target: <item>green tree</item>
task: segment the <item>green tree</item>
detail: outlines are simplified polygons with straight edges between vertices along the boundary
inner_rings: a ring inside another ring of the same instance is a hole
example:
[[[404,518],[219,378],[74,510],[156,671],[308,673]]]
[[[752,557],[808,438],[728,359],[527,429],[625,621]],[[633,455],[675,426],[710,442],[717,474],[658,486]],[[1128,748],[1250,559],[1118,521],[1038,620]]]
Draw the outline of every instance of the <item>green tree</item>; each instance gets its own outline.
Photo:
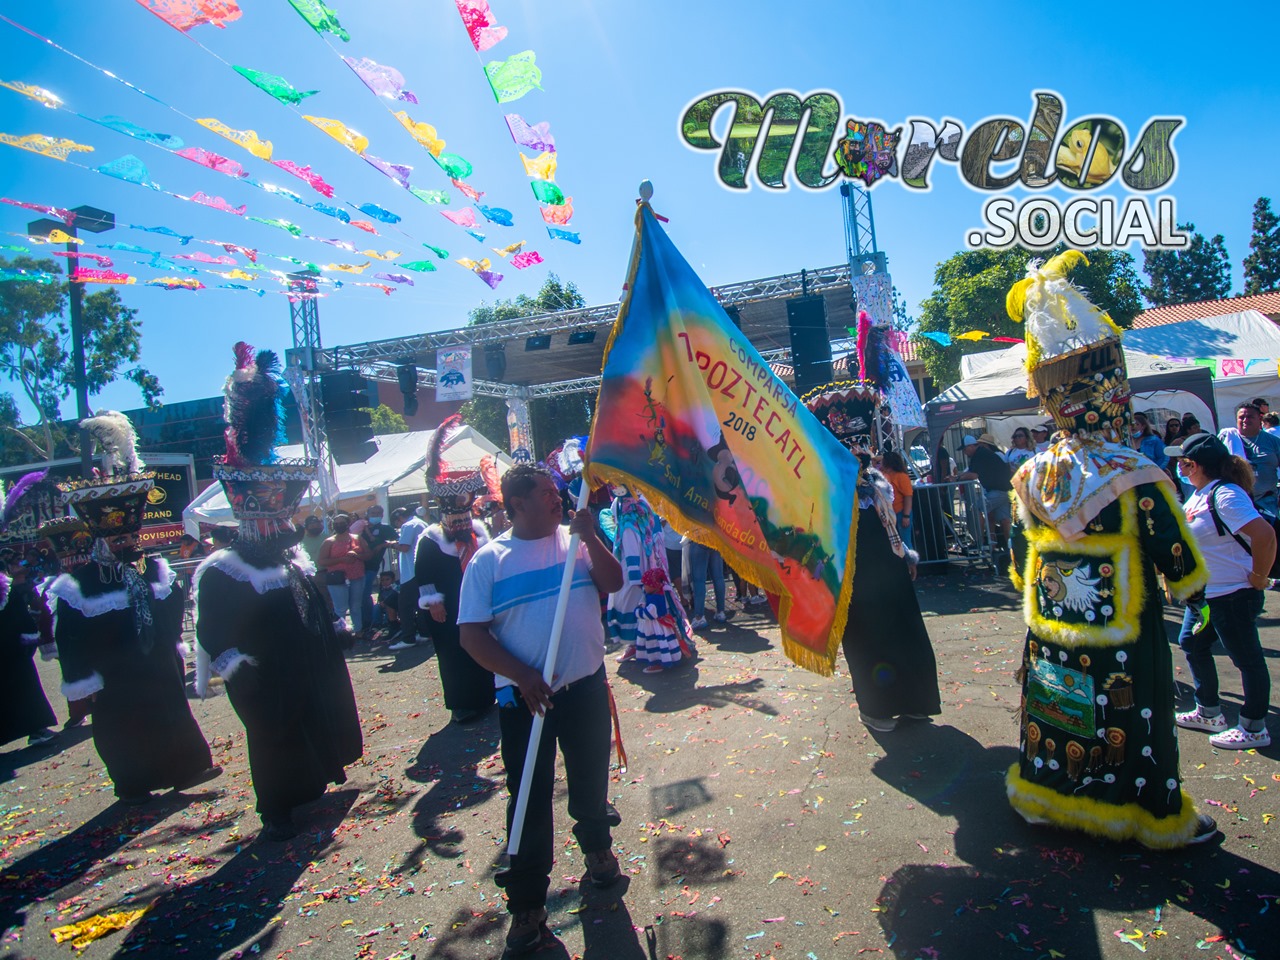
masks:
[[[404,416],[394,411],[387,404],[380,404],[371,410],[371,423],[375,434],[379,435],[403,433],[410,431]]]
[[[1252,220],[1251,253],[1243,260],[1244,274],[1244,294],[1255,294],[1280,290],[1280,218],[1271,208],[1271,200],[1261,196],[1255,203]]]
[[[1231,291],[1230,263],[1223,235],[1219,234],[1208,240],[1196,231],[1193,223],[1178,224],[1179,229],[1191,235],[1189,247],[1181,250],[1145,250],[1143,268],[1151,284],[1143,289],[1143,294],[1153,306],[1174,305],[1227,297]]]
[[[469,312],[468,325],[477,325],[579,308],[587,304],[573,282],[564,282],[553,272],[547,278],[538,293],[532,296],[522,294],[513,299],[483,304]],[[559,445],[566,437],[586,433],[589,427],[590,416],[583,396],[572,395],[563,397],[541,398],[531,401],[530,410],[536,452],[542,455]],[[506,401],[495,397],[476,397],[462,406],[461,412],[469,424],[505,451],[510,451]]]
[[[919,351],[928,373],[941,390],[959,380],[960,358],[965,354],[1001,348],[997,343],[956,340],[948,348],[917,335],[923,332],[939,332],[954,336],[976,330],[995,336],[1024,338],[1023,326],[1009,319],[1004,305],[1009,288],[1026,275],[1027,263],[1034,259],[1046,259],[1067,249],[1061,245],[1052,250],[1033,252],[1017,247],[1000,250],[987,249],[959,252],[936,266],[933,292],[922,304],[916,328]],[[1090,262],[1073,271],[1072,280],[1121,327],[1128,327],[1142,308],[1139,280],[1132,255],[1122,251],[1097,250],[1084,251]]]
[[[0,285],[0,373],[17,385],[39,417],[35,430],[23,430],[19,419],[8,425],[0,415],[0,425],[8,438],[20,433],[31,453],[39,453],[38,459],[50,459],[60,453],[57,425],[61,417],[61,405],[75,390],[70,323],[63,315],[68,303],[68,284],[8,281]],[[113,287],[84,297],[83,314],[87,389],[91,398],[115,380],[126,379],[137,385],[147,405],[156,408],[163,391],[156,376],[137,363],[141,353],[141,325],[136,311],[124,305]],[[0,261],[0,268],[57,274],[61,268],[56,262],[19,256],[8,262]],[[17,407],[8,393],[8,409],[16,415]]]

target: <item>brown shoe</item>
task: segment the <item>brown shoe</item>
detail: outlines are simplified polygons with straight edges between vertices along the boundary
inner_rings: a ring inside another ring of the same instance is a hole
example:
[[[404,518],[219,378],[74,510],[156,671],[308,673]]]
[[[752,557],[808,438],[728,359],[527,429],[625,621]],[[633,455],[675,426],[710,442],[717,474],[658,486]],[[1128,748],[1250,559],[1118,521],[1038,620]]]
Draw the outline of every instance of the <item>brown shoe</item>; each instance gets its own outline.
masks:
[[[550,933],[546,925],[547,911],[544,906],[514,913],[505,941],[504,957],[517,956],[533,952],[541,945],[544,936],[549,937]]]
[[[613,885],[620,877],[621,871],[618,859],[611,849],[607,848],[585,854],[585,862],[589,879],[595,887],[602,889]]]

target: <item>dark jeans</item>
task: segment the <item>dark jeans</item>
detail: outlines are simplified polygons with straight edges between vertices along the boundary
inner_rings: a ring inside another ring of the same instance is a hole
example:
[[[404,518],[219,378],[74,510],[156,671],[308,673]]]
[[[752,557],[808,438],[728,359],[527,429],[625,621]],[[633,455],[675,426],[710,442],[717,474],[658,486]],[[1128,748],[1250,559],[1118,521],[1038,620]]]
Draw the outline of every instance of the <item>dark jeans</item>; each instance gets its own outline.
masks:
[[[510,866],[496,875],[496,884],[507,891],[509,912],[515,913],[544,906],[554,859],[553,790],[557,742],[564,762],[567,786],[569,815],[574,821],[573,832],[583,854],[609,849],[612,845],[611,828],[621,822],[616,810],[608,803],[609,763],[612,731],[604,666],[594,674],[571,685],[552,696],[553,709],[547,711],[531,787],[520,852],[510,860]],[[502,757],[506,771],[508,792],[507,825],[510,833],[533,717],[519,697],[515,706],[499,709]]]
[[[416,634],[426,634],[421,628],[421,612],[418,607],[419,591],[416,579],[411,579],[400,584],[399,593],[399,616],[402,639],[413,642]]]
[[[1270,677],[1258,636],[1256,621],[1263,609],[1264,595],[1262,591],[1246,588],[1209,601],[1209,624],[1198,634],[1193,634],[1192,629],[1197,620],[1197,614],[1188,607],[1179,640],[1192,676],[1196,703],[1205,707],[1220,707],[1218,676],[1214,659],[1210,651],[1215,639],[1221,639],[1231,660],[1241,674],[1244,699],[1240,712],[1241,719],[1263,720],[1269,711]]]
[[[366,628],[374,625],[375,608],[372,596],[380,573],[377,569],[371,570],[365,569],[361,599],[361,619]]]
[[[706,584],[709,570],[712,580],[717,613],[725,613],[725,580],[723,559],[717,551],[696,542],[690,542],[689,585],[692,592],[694,618],[705,617]]]

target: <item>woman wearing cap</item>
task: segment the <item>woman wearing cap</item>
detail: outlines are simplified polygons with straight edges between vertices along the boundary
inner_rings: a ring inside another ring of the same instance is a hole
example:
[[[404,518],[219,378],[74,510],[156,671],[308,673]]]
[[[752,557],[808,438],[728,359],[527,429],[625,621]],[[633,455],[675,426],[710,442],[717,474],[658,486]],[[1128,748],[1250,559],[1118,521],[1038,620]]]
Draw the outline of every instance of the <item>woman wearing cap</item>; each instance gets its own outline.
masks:
[[[1207,620],[1200,604],[1188,604],[1179,641],[1185,654],[1195,690],[1195,709],[1175,716],[1178,727],[1211,732],[1210,744],[1221,749],[1247,749],[1271,745],[1265,723],[1270,697],[1270,676],[1258,636],[1256,620],[1263,608],[1263,591],[1270,585],[1269,572],[1276,553],[1276,536],[1270,523],[1255,508],[1250,497],[1255,475],[1247,461],[1231,455],[1222,441],[1207,432],[1187,439],[1182,445],[1168,448],[1168,456],[1180,458],[1178,471],[1196,490],[1183,504],[1189,526],[1208,564]],[[1217,669],[1210,649],[1215,639],[1220,639],[1241,675],[1244,697],[1237,726],[1230,727],[1220,705]]]
[[[1071,250],[1042,264],[1035,260],[1006,298],[1011,317],[1026,324],[1029,394],[1038,398],[1058,429],[1055,444],[1023,466],[1013,480],[1019,507],[1013,534],[1013,582],[1021,590],[1028,631],[1021,668],[1020,755],[1005,779],[1011,805],[1028,823],[1058,826],[1116,840],[1133,840],[1152,849],[1173,849],[1209,840],[1217,833],[1215,821],[1199,813],[1180,779],[1172,656],[1165,633],[1157,569],[1175,597],[1188,598],[1203,589],[1209,578],[1164,470],[1124,443],[1130,438],[1129,385],[1118,327],[1068,280],[1069,269],[1084,256]]]

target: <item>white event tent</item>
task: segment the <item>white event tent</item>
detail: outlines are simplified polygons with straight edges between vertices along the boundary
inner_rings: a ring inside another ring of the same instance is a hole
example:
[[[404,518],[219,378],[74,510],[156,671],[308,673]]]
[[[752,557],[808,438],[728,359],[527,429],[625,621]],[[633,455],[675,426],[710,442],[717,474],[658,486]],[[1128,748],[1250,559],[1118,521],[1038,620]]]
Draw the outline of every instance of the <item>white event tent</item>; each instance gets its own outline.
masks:
[[[335,466],[335,480],[339,491],[338,508],[345,510],[364,510],[376,502],[386,509],[389,497],[418,496],[426,493],[425,464],[427,453],[434,430],[376,436],[379,449],[367,462]],[[451,468],[477,468],[483,456],[496,457],[499,474],[504,473],[513,461],[470,425],[454,430],[441,456]],[[186,531],[199,538],[200,527],[235,521],[221,484],[215,482],[203,491],[184,511],[183,518]],[[304,457],[302,444],[280,447],[278,453],[281,458]],[[304,499],[301,510],[307,513],[308,506],[320,500],[315,485]]]

